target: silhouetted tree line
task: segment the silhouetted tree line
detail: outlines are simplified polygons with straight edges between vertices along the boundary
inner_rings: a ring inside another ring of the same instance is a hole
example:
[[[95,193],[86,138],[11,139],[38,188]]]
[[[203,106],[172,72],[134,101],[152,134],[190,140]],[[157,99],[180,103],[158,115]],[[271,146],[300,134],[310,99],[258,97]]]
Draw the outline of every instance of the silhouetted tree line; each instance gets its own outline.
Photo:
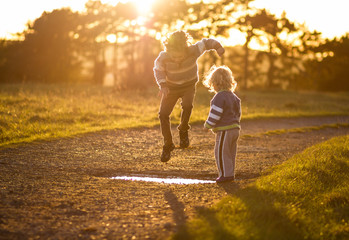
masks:
[[[23,40],[0,40],[0,83],[30,82],[51,83],[88,83],[103,84],[106,74],[110,74],[119,88],[141,88],[155,84],[152,71],[154,59],[162,48],[159,36],[178,29],[185,29],[192,35],[195,41],[207,37],[224,37],[228,39],[230,29],[237,29],[245,35],[246,43],[242,46],[226,47],[227,51],[223,58],[219,59],[214,52],[204,55],[200,60],[201,74],[213,64],[224,64],[229,66],[233,71],[242,88],[271,88],[308,89],[337,91],[349,90],[347,78],[349,69],[349,47],[348,34],[340,39],[324,40],[319,32],[310,32],[305,26],[288,20],[284,13],[280,18],[263,9],[250,8],[249,0],[222,0],[209,3],[203,2],[189,3],[184,0],[156,0],[149,13],[141,16],[132,2],[124,3],[120,2],[114,6],[91,0],[86,3],[85,12],[74,12],[66,8],[45,12],[32,23],[27,25],[29,29],[20,34]],[[259,51],[250,49],[253,43],[257,43],[264,49]],[[110,35],[115,36],[113,41],[107,40]]]

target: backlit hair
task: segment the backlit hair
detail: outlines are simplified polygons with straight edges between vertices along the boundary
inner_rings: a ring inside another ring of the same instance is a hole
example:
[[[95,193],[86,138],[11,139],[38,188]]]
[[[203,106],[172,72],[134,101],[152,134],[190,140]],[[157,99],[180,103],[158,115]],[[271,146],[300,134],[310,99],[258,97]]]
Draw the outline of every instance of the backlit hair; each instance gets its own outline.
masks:
[[[181,51],[185,50],[191,45],[192,37],[187,32],[180,30],[181,31],[176,31],[167,35],[166,39],[163,42],[164,47],[167,52],[170,51]]]
[[[225,90],[235,91],[236,85],[237,87],[237,82],[235,81],[231,70],[226,66],[222,66],[216,67],[215,65],[211,67],[211,68],[206,75],[203,82],[204,86],[208,88],[210,92],[216,92],[216,93],[220,91]]]

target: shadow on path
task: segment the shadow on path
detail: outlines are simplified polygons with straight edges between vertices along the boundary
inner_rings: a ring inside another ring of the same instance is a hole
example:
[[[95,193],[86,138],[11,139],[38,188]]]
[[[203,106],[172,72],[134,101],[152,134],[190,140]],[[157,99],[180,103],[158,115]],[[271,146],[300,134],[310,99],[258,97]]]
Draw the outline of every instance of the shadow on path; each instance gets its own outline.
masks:
[[[182,226],[186,224],[186,218],[187,218],[184,211],[185,207],[185,205],[181,202],[180,202],[175,194],[170,190],[164,193],[164,197],[165,199],[168,203],[173,212],[173,218],[176,225],[176,230],[177,230]]]

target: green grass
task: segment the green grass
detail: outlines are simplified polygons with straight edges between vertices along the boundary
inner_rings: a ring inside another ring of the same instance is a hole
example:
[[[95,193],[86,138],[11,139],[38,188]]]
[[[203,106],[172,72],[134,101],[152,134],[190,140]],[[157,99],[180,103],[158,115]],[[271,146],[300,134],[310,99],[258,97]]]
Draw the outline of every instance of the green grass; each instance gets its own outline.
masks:
[[[150,127],[158,125],[158,112],[160,99],[157,94],[157,87],[140,91],[116,91],[112,88],[96,86],[74,86],[13,84],[13,85],[0,85],[0,147],[15,143],[28,142],[35,140],[71,136],[76,134],[107,129],[139,127]],[[301,93],[280,91],[269,91],[255,92],[249,91],[238,93],[242,100],[242,109],[243,119],[278,117],[315,116],[326,115],[347,115],[349,111],[349,93],[321,93],[305,92]],[[206,119],[209,109],[209,104],[212,96],[204,87],[198,87],[191,123],[201,123]],[[172,115],[173,124],[178,124],[180,117],[180,105],[177,104]]]
[[[310,147],[300,154],[296,155],[283,164],[270,170],[270,174],[262,177],[247,187],[233,192],[211,208],[199,210],[197,216],[186,224],[172,239],[237,239],[241,240],[250,239],[264,239],[269,240],[290,239],[294,240],[301,239],[321,239],[325,240],[338,239],[349,239],[349,136],[335,138],[323,143]]]
[[[259,137],[262,135],[278,135],[288,133],[301,133],[320,130],[327,128],[337,128],[337,129],[342,127],[347,128],[349,127],[349,123],[337,123],[335,124],[324,124],[319,126],[303,127],[298,128],[280,129],[267,131],[262,133],[252,134],[246,134],[241,136],[241,138],[248,138]]]
[[[286,91],[274,90],[276,91],[253,91],[237,92],[238,96],[241,98],[243,119],[286,117],[297,117],[320,116],[343,115],[348,115],[349,111],[349,93],[345,92],[339,93],[302,92]],[[203,116],[206,117],[209,100],[208,95],[206,90],[202,89],[204,91],[198,91],[194,110],[193,119],[201,121]]]
[[[323,129],[328,128],[336,128],[345,127],[349,127],[349,124],[347,123],[339,123],[335,124],[326,124],[318,126],[306,127],[297,128],[285,129],[281,129],[268,131],[264,133],[261,134],[266,135],[275,135],[282,134],[290,132],[296,132],[300,133],[314,131]]]
[[[36,86],[24,85],[12,85],[10,86],[2,87],[0,93],[0,113],[1,117],[0,124],[0,146],[21,142],[29,142],[34,140],[68,136],[80,133],[95,131],[106,129],[149,126],[154,126],[157,122],[158,100],[155,92],[148,91],[140,92],[128,91],[130,92],[116,91],[110,88],[90,86],[50,86],[40,85]]]

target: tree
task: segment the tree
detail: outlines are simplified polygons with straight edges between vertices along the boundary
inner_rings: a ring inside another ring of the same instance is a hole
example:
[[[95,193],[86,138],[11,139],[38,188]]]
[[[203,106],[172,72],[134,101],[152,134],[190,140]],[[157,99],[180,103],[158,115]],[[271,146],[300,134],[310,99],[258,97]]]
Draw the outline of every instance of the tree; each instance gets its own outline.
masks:
[[[255,19],[253,15],[251,15],[251,9],[248,4],[249,2],[247,1],[245,8],[246,15],[240,16],[234,24],[234,26],[238,28],[241,32],[245,33],[246,37],[246,40],[243,47],[245,53],[243,62],[244,70],[243,78],[242,83],[242,88],[247,90],[249,77],[249,72],[250,54],[249,45],[253,37],[257,36],[258,35],[254,33],[255,25]]]
[[[86,12],[82,17],[83,20],[80,29],[78,33],[81,44],[85,50],[83,53],[87,61],[92,61],[94,66],[94,83],[103,84],[105,72],[102,70],[112,72],[114,76],[114,83],[122,88],[135,87],[143,87],[144,79],[150,75],[149,70],[145,76],[143,67],[149,63],[151,52],[149,46],[144,44],[153,44],[147,32],[140,31],[145,26],[139,25],[139,14],[135,5],[131,2],[123,3],[119,2],[115,5],[102,4],[100,1],[89,1],[86,5]],[[113,64],[108,66],[105,57],[105,53],[113,47]],[[115,41],[112,43],[107,42],[106,37],[112,34],[115,36]],[[127,39],[126,42],[120,43],[118,39]],[[118,59],[123,59],[122,63],[119,68]],[[150,70],[152,74],[152,66]]]
[[[101,3],[101,1],[95,1],[89,0],[85,5],[86,11],[80,15],[79,26],[76,34],[78,39],[79,45],[79,51],[80,55],[84,57],[85,62],[92,62],[93,65],[92,72],[90,81],[93,83],[103,85],[106,68],[105,51],[105,33],[109,23],[107,18],[110,13],[110,7],[106,5]]]
[[[66,82],[77,81],[80,77],[80,62],[76,55],[74,37],[74,31],[77,24],[77,13],[73,13],[70,9],[55,10],[49,13],[45,12],[39,18],[35,20],[33,24],[28,24],[28,30],[23,32],[24,41],[5,41],[2,47],[4,52],[2,64],[0,62],[1,71],[4,75],[2,81],[21,82],[25,81],[50,83],[53,82]]]
[[[23,69],[24,61],[22,49],[22,42],[17,40],[0,40],[0,83],[9,83],[25,81]]]
[[[259,79],[260,85],[264,81],[260,78],[265,76],[265,82],[267,87],[284,86],[289,86],[293,88],[297,88],[299,80],[298,74],[303,72],[303,60],[307,58],[311,52],[311,48],[317,44],[320,40],[320,35],[316,32],[311,32],[303,25],[294,23],[288,20],[284,12],[281,17],[277,17],[264,9],[256,9],[248,8],[247,14],[241,16],[235,24],[238,29],[246,34],[246,41],[244,45],[245,52],[244,63],[244,87],[247,88],[247,83],[250,77],[250,72],[254,74],[254,79]],[[254,72],[251,72],[250,60],[251,62],[249,44],[253,39],[266,49],[265,50],[253,51],[257,53],[254,60]]]
[[[261,46],[266,46],[267,51],[259,51],[256,58],[257,61],[262,61],[265,56],[267,60],[268,64],[266,73],[267,87],[271,88],[277,85],[274,79],[282,80],[283,74],[285,67],[281,63],[280,59],[283,57],[286,58],[292,52],[292,48],[288,48],[293,44],[289,42],[289,38],[288,36],[298,31],[294,23],[292,23],[286,18],[285,13],[279,18],[278,18],[264,9],[258,11],[256,15],[250,17],[251,24],[254,32],[254,36],[256,36]],[[283,34],[286,36],[284,39],[280,36]],[[292,62],[288,62],[289,64]],[[291,66],[287,66],[288,68]]]
[[[161,0],[155,0],[151,8],[151,12],[149,20],[147,22],[146,26],[148,29],[152,29],[156,31],[161,33],[170,32],[174,30],[178,20],[184,20],[188,14],[189,6],[185,0],[169,0],[165,1]]]
[[[306,62],[306,69],[307,74],[306,78],[308,81],[312,81],[313,85],[316,90],[329,91],[349,91],[349,84],[347,80],[349,73],[349,32],[347,34],[339,39],[334,39],[332,40],[326,39],[326,41],[318,46],[313,48],[316,58],[310,59]]]
[[[213,37],[215,38],[220,36],[228,38],[231,27],[233,19],[232,15],[235,12],[241,11],[241,5],[245,4],[246,0],[236,0],[232,1],[226,0],[220,0],[218,1],[202,1],[194,3],[189,4],[188,7],[187,15],[182,19],[183,23],[182,29],[187,30],[191,35],[195,41],[201,40],[204,37]],[[229,55],[228,52],[218,59],[218,56],[213,50],[208,53],[200,59],[200,72],[202,73],[208,70],[211,66],[219,61],[218,65],[219,64],[225,64],[226,59]]]
[[[26,59],[24,68],[25,76],[33,81],[44,82],[69,82],[76,81],[79,77],[80,67],[80,63],[75,53],[74,32],[77,26],[77,21],[78,15],[69,9],[61,9],[59,10],[55,10],[49,13],[44,12],[41,17],[35,20],[34,22],[25,33],[25,39],[22,44],[22,57]]]
[[[293,41],[289,46],[289,54],[288,58],[283,58],[284,61],[286,65],[288,60],[292,62],[291,67],[284,68],[284,72],[286,73],[292,69],[292,67],[296,69],[293,73],[289,74],[289,83],[288,87],[295,90],[304,89],[316,89],[314,79],[309,78],[309,72],[305,68],[309,59],[315,59],[316,55],[315,50],[322,42],[321,33],[316,31],[311,31],[303,24],[297,25],[298,33],[293,40]]]

